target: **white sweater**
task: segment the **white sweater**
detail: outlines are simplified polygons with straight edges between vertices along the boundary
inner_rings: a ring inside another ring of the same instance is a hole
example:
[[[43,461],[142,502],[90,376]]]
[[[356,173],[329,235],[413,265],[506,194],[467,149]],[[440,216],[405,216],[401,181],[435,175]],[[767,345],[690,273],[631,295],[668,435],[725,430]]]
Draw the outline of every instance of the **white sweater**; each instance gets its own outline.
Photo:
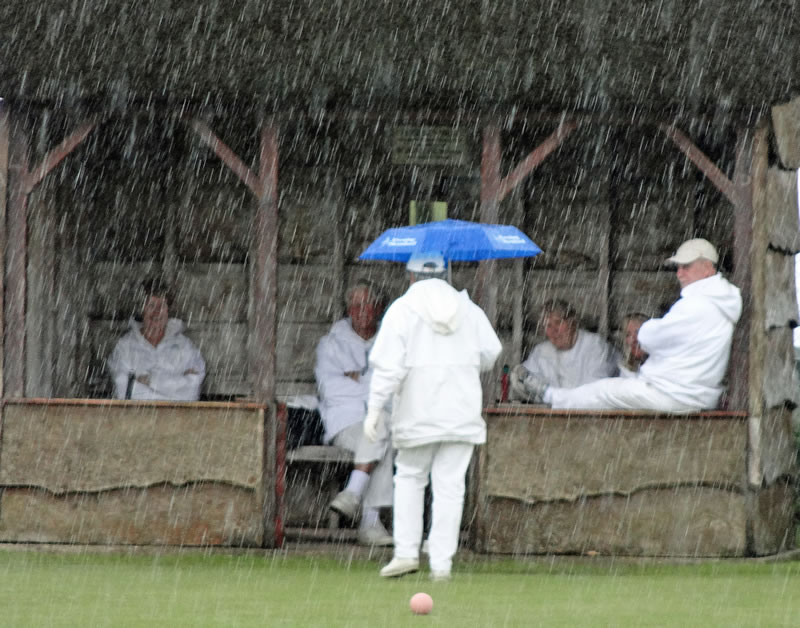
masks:
[[[395,448],[405,448],[443,441],[455,441],[479,444],[485,442],[486,426],[482,416],[482,390],[479,372],[491,368],[501,351],[501,344],[483,311],[469,299],[466,291],[459,292],[438,278],[416,281],[386,312],[369,358],[374,370],[370,387],[369,406],[383,408],[393,397],[392,438]]]
[[[558,350],[549,340],[536,345],[529,356],[523,363],[526,369],[543,380],[550,386],[561,388],[572,388],[604,378],[617,375],[619,354],[610,344],[597,334],[579,329],[575,344],[568,350]]]
[[[639,371],[639,376],[654,387],[684,404],[699,408],[716,408],[723,389],[722,384],[727,369],[734,327],[741,314],[742,304],[740,290],[718,274],[692,283],[682,289],[680,298],[662,318],[649,320],[642,324],[637,339],[649,356]]]

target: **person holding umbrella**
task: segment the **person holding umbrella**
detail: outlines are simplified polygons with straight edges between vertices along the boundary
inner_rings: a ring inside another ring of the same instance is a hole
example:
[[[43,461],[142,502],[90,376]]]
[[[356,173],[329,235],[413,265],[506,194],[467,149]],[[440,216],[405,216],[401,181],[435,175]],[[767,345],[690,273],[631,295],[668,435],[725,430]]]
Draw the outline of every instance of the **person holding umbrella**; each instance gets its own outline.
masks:
[[[431,528],[428,539],[431,576],[434,580],[450,579],[453,556],[457,549],[465,491],[465,476],[475,445],[486,442],[486,425],[482,415],[482,389],[479,372],[491,369],[501,351],[501,344],[484,312],[470,300],[466,291],[458,292],[447,281],[447,264],[442,253],[412,254],[407,264],[410,287],[387,311],[370,354],[373,371],[363,434],[370,440],[375,440],[382,425],[382,408],[392,400],[391,432],[393,445],[397,449],[393,517],[394,557],[380,572],[381,577],[396,577],[419,570],[419,553],[423,530],[424,493],[430,476],[433,496]]]

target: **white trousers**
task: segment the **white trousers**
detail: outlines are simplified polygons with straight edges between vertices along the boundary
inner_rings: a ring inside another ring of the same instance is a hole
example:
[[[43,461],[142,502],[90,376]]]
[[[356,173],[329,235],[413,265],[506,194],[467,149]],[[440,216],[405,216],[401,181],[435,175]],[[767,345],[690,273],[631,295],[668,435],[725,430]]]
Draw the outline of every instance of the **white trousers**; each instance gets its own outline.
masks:
[[[336,434],[332,440],[332,444],[354,452],[354,464],[361,464],[378,463],[371,473],[369,482],[362,498],[362,507],[367,508],[392,507],[393,493],[393,453],[390,443],[388,430],[384,427],[379,430],[378,439],[374,442],[367,440],[363,433],[363,422],[358,422],[347,427]]]
[[[464,500],[466,472],[474,449],[474,444],[458,442],[441,442],[417,447],[399,449],[396,458],[394,520],[395,557],[418,559],[423,530],[424,492],[430,475],[433,496],[431,529],[428,538],[430,565],[432,570],[450,572],[452,559],[457,550]]]
[[[605,378],[574,388],[549,388],[552,409],[608,409],[653,410],[675,413],[696,411],[700,408],[682,403],[656,389],[642,379],[634,378]]]

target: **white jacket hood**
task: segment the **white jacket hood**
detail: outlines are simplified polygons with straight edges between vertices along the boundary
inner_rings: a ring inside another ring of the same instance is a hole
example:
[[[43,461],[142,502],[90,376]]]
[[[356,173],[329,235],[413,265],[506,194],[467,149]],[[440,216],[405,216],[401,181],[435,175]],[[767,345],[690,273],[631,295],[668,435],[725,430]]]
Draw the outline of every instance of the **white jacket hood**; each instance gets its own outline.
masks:
[[[162,342],[172,337],[182,333],[185,329],[185,325],[182,320],[175,318],[169,318],[167,324]],[[137,340],[148,342],[143,336],[141,332],[142,323],[133,318],[131,318],[129,322],[130,329],[137,338]]]
[[[681,298],[700,296],[711,302],[727,320],[734,324],[739,320],[742,310],[742,302],[740,290],[724,278],[720,273],[702,280],[694,282],[681,289]]]
[[[687,407],[700,409],[715,408],[723,389],[722,385],[727,369],[734,327],[741,314],[742,304],[740,290],[719,274],[693,282],[682,289],[681,296],[662,318],[649,320],[642,324],[638,336],[640,345],[650,354],[640,369],[640,376],[653,386]]]
[[[408,307],[424,320],[437,334],[446,335],[452,334],[460,328],[463,316],[464,303],[462,295],[446,282],[440,279],[418,280],[410,286],[405,296]]]
[[[392,401],[392,441],[397,448],[414,447],[435,442],[455,441],[476,444],[485,442],[486,426],[482,416],[482,391],[480,372],[491,368],[503,348],[484,312],[470,300],[466,291],[458,292],[446,282],[438,279],[426,279],[412,284],[407,291],[390,306],[385,315],[370,355],[370,362],[373,368],[368,405],[375,408],[382,408]]]

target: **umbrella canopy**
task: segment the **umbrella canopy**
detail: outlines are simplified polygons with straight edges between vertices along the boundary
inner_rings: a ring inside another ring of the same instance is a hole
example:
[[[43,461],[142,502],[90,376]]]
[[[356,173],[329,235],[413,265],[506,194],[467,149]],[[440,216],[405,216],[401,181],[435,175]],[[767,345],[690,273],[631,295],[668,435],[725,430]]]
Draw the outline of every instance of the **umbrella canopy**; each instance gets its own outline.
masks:
[[[405,262],[415,253],[440,253],[449,261],[475,261],[505,258],[530,257],[541,253],[541,249],[521,231],[514,226],[489,224],[448,219],[419,225],[388,229],[358,257],[362,260],[380,260]]]

